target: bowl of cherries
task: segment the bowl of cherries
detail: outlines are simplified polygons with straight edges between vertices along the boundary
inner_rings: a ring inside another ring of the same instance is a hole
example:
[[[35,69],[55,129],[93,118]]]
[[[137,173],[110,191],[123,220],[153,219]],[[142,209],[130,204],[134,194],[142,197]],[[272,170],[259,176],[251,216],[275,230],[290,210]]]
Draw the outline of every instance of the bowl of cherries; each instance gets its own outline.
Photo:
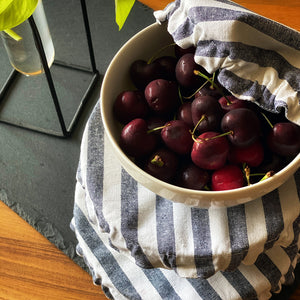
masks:
[[[216,73],[210,74],[194,61],[194,48],[183,49],[176,45],[168,32],[165,24],[160,25],[155,23],[142,30],[134,36],[120,49],[111,62],[104,77],[101,90],[101,114],[105,132],[111,145],[112,150],[124,169],[138,182],[153,192],[169,200],[197,207],[225,207],[245,203],[267,194],[280,186],[300,168],[300,126],[286,119],[284,112],[272,113],[264,110],[252,101],[238,99],[219,84]]]

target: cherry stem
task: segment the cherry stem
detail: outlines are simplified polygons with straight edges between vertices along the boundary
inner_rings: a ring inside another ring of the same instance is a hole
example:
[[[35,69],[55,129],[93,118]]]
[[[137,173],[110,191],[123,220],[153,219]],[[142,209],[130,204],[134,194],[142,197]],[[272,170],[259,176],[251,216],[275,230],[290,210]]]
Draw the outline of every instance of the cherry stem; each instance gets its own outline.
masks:
[[[198,76],[202,77],[211,83],[211,87],[213,87],[217,89],[225,98],[227,101],[228,105],[232,104],[231,103],[230,99],[227,98],[227,97],[219,87],[214,81],[215,76],[215,72],[213,73],[213,77],[212,79],[207,76],[199,71],[200,70],[194,70],[194,74]]]
[[[243,167],[245,176],[247,183],[248,186],[251,185],[250,180],[250,170],[249,166],[245,165]]]
[[[156,52],[155,52],[153,56],[151,57],[150,58],[147,62],[147,64],[149,64],[163,51],[169,47],[172,46],[176,45],[176,43],[173,43],[169,44],[161,48]]]
[[[147,134],[149,134],[156,131],[160,130],[166,127],[166,126],[170,126],[170,124],[166,124],[166,125],[161,126],[153,128],[154,129],[149,129],[147,132]]]
[[[151,164],[153,164],[159,167],[163,167],[164,165],[164,163],[162,159],[159,155],[155,155],[153,159],[151,160]]]
[[[274,171],[270,171],[268,172],[262,177],[260,181],[266,180],[267,179],[273,176],[275,173]]]
[[[200,91],[209,81],[208,80],[198,88],[194,93],[189,96],[185,97],[182,98],[186,99],[191,99],[194,95],[195,97],[196,93]]]
[[[261,112],[261,113],[265,119],[272,129],[273,129],[274,126],[273,125],[271,122],[263,112]]]

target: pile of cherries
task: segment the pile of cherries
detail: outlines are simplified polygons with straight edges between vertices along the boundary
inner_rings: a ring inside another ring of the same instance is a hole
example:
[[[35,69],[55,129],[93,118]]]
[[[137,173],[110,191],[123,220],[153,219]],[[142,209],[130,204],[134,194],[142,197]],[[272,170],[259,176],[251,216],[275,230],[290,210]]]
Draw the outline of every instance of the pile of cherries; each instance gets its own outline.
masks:
[[[217,74],[208,74],[204,68],[194,62],[194,46],[184,50],[175,44],[169,46],[174,48],[174,56],[162,56],[150,58],[148,62],[143,60],[137,60],[131,64],[130,75],[136,89],[123,91],[116,97],[113,108],[115,117],[123,126],[119,142],[120,147],[142,169],[158,179],[181,187],[198,190],[209,190],[218,191],[239,188],[268,178],[290,162],[300,152],[300,127],[286,119],[283,112],[277,114],[264,111],[257,105],[250,101],[240,100],[233,96],[217,82]]]

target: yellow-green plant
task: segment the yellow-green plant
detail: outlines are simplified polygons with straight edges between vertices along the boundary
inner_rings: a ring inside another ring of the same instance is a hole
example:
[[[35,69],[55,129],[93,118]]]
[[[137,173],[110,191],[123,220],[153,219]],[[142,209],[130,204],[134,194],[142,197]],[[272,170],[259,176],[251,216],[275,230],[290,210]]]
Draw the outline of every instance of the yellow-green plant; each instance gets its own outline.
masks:
[[[119,28],[119,30],[121,30],[132,8],[135,2],[135,0],[115,0],[115,11],[116,23],[118,24]]]
[[[15,33],[12,29],[23,22],[31,16],[37,6],[38,0],[0,0],[0,31],[4,31],[8,34],[13,38],[17,40],[21,39],[21,37]]]

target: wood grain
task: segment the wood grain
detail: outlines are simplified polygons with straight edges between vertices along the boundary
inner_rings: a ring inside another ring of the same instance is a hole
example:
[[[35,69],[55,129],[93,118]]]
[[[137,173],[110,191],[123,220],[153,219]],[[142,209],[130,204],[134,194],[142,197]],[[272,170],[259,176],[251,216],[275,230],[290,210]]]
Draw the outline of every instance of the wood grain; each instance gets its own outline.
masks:
[[[66,299],[87,299],[96,300],[107,299],[99,286],[95,286],[92,281],[90,275],[77,265],[44,237],[4,204],[0,200],[0,299],[11,300],[24,300],[28,299],[33,300],[47,299],[51,300]]]

